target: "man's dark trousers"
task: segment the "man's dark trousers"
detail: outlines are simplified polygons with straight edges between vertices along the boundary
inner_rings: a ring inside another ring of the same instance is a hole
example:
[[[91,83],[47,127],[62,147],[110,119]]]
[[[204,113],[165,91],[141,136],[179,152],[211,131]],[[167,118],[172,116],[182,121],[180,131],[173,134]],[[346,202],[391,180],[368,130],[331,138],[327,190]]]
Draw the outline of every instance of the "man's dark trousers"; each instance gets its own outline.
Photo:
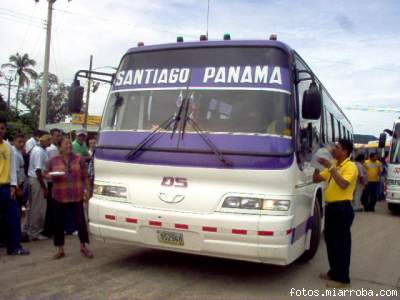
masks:
[[[350,201],[340,201],[327,204],[325,214],[325,237],[328,255],[330,269],[328,274],[333,280],[345,283],[350,283],[349,273],[351,252],[351,227],[354,217],[354,212]]]
[[[11,198],[11,191],[9,185],[0,185],[0,215],[5,221],[7,229],[6,232],[6,239],[7,253],[10,254],[14,251],[20,248],[21,233],[20,212],[17,202]]]
[[[366,211],[375,211],[375,206],[377,201],[379,188],[379,182],[368,182],[366,189],[365,210]]]
[[[42,233],[44,235],[50,238],[53,236],[54,232],[54,211],[53,213],[54,207],[54,201],[55,201],[52,197],[52,190],[53,184],[52,182],[48,182],[48,187],[49,195],[47,199],[47,205],[45,219],[44,229]]]

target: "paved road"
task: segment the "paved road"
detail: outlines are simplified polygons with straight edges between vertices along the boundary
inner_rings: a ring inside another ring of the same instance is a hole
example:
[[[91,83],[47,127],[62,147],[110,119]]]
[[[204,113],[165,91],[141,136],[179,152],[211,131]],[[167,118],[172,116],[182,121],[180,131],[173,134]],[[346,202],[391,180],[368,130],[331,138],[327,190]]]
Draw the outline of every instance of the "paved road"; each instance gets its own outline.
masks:
[[[28,257],[9,257],[5,255],[5,248],[0,248],[0,299],[230,299],[321,299],[321,297],[290,297],[290,289],[295,288],[299,290],[303,288],[316,290],[323,294],[326,284],[317,277],[319,273],[327,270],[326,246],[322,243],[316,257],[310,262],[305,264],[297,263],[288,267],[279,267],[154,250],[145,249],[117,243],[105,243],[93,240],[91,247],[96,257],[91,261],[79,255],[79,243],[76,236],[67,237],[66,251],[67,257],[58,261],[51,260],[54,250],[51,241],[38,241],[26,245],[33,253]],[[377,213],[357,213],[353,229],[353,251],[351,271],[352,289],[372,289],[376,292],[382,289],[397,290],[399,296],[364,299],[400,299],[400,217],[389,214],[384,204],[380,202]],[[329,299],[363,299],[364,297],[349,296]]]

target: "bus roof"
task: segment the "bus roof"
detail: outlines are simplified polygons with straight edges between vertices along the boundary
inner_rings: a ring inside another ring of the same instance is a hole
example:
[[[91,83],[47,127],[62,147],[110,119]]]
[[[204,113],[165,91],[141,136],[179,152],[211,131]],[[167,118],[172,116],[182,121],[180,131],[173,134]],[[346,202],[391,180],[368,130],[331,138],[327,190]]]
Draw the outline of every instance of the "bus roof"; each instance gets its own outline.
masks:
[[[151,45],[147,46],[144,45],[131,48],[126,52],[124,56],[129,54],[155,51],[164,50],[182,49],[216,47],[271,47],[275,48],[280,49],[292,57],[295,52],[299,56],[291,47],[284,43],[280,41],[276,40],[269,40],[230,40],[208,41],[210,40],[202,41],[176,42],[172,43]],[[336,102],[331,96],[333,103],[340,112],[349,123],[352,128],[352,126],[350,121]],[[325,91],[329,94],[326,90]]]
[[[374,149],[378,148],[379,141],[371,141],[366,144],[364,144],[358,143],[354,144],[354,148],[357,149]],[[386,147],[389,148],[390,146],[390,141],[386,141],[385,145],[385,149]]]
[[[292,55],[292,49],[287,45],[279,41],[271,40],[224,40],[222,41],[199,41],[181,42],[177,42],[173,43],[152,45],[146,46],[139,46],[129,49],[126,54],[141,52],[154,51],[162,50],[181,49],[195,48],[218,47],[223,47],[227,46],[232,47],[239,47],[243,46],[256,47],[272,47],[280,49],[284,51],[290,55]]]

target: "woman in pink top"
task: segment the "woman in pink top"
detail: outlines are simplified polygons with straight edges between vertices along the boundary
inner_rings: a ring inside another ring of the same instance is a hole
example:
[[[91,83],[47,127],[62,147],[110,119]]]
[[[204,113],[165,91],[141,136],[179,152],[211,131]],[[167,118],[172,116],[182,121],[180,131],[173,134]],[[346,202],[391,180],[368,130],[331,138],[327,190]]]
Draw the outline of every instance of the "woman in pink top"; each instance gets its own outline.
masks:
[[[89,249],[87,249],[86,244],[89,243],[89,239],[85,217],[84,213],[83,202],[87,200],[87,190],[89,192],[90,184],[85,161],[81,156],[77,155],[72,152],[72,144],[69,138],[63,138],[59,147],[60,155],[53,157],[48,163],[48,174],[52,177],[53,183],[52,196],[54,200],[54,223],[55,221],[54,244],[59,249],[53,258],[59,259],[65,256],[64,247],[64,233],[67,210],[70,209],[74,210],[75,221],[78,228],[78,234],[81,244],[80,251],[86,258],[92,258],[93,255]]]

